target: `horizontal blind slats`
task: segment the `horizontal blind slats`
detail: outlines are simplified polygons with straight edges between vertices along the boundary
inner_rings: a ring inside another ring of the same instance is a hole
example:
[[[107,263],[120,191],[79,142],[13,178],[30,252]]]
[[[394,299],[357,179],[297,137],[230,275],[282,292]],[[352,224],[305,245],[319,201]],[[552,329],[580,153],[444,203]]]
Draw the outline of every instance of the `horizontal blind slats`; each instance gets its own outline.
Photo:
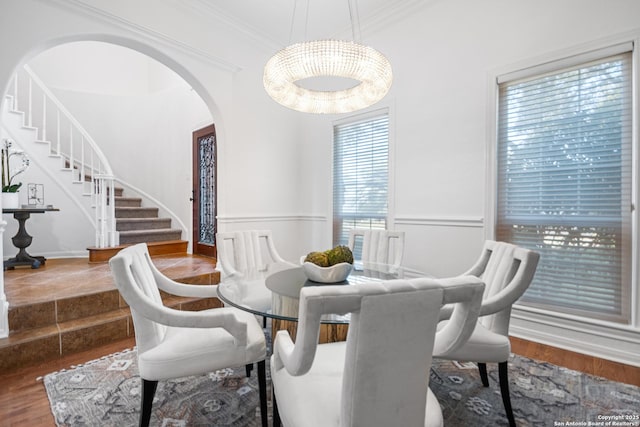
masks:
[[[345,123],[334,126],[334,182],[333,186],[334,224],[338,223],[337,234],[334,238],[334,243],[346,244],[348,240],[349,230],[355,228],[386,228],[388,181],[388,114],[378,116],[352,123]]]
[[[631,55],[622,54],[536,77],[531,75],[527,80],[502,83],[499,88],[497,238],[540,251],[541,259],[532,284],[520,301],[525,304],[580,313],[589,312],[591,316],[618,321],[628,321],[629,311],[630,253],[631,210]]]

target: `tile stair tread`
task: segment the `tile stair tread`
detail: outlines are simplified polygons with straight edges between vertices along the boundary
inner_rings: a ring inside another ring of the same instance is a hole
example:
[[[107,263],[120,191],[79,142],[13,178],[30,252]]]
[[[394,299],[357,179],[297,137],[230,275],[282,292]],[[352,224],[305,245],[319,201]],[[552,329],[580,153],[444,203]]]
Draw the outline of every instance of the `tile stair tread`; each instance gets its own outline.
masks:
[[[0,339],[0,349],[39,339],[82,329],[111,322],[116,321],[130,317],[131,313],[129,307],[123,307],[106,312],[92,315],[52,325],[48,325],[39,327],[12,332],[9,337]],[[198,301],[209,298],[170,296],[163,298],[163,304],[167,307],[176,309],[180,309],[181,305]]]
[[[152,218],[147,218],[141,217],[143,218],[116,218],[116,222],[127,223],[134,223],[155,222],[162,222],[171,221],[171,219],[169,218],[158,218],[160,217]]]
[[[133,236],[153,234],[160,234],[180,232],[182,231],[180,229],[164,228],[156,229],[132,230],[127,230],[119,232],[121,236]]]
[[[156,207],[137,207],[121,206],[117,206],[116,205],[115,210],[134,211],[156,211],[159,209]]]

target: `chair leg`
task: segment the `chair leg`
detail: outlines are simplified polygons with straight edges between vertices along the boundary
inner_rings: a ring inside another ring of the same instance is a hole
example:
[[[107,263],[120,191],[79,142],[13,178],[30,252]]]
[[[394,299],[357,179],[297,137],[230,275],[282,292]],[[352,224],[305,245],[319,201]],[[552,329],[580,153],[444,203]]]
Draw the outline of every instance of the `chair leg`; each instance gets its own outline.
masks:
[[[489,387],[489,382],[487,372],[486,363],[478,363],[479,375],[480,373],[481,380],[484,387]]]
[[[258,377],[259,389],[260,407],[261,415],[262,427],[268,427],[267,397],[266,384],[266,368],[265,361],[263,360],[258,362],[257,361],[258,369]]]
[[[281,427],[281,421],[278,410],[276,397],[274,388],[272,386],[272,403],[273,417],[272,415],[273,421],[273,427]]]
[[[508,363],[507,361],[499,363],[499,380],[502,398],[509,424],[510,427],[515,427],[516,425],[515,420],[512,409],[510,398],[508,378]]]
[[[150,421],[152,406],[153,401],[158,383],[158,381],[153,381],[149,380],[141,379],[142,384],[141,401],[141,412],[139,422],[139,427],[149,427]]]
[[[245,365],[246,376],[249,377],[251,376],[251,372],[253,369],[253,364],[249,364]]]

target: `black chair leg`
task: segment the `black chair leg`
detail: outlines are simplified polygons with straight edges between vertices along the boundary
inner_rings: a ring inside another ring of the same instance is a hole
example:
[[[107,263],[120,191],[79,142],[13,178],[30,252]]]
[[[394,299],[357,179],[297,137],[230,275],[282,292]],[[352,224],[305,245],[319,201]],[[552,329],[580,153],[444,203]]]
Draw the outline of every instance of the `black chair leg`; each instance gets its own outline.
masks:
[[[141,401],[141,412],[139,422],[139,427],[149,427],[153,401],[158,383],[158,381],[153,381],[149,380],[141,379],[142,384]]]
[[[266,384],[266,368],[265,361],[263,360],[258,362],[257,361],[258,369],[258,377],[259,389],[260,407],[261,415],[262,427],[268,427],[267,397]]]
[[[484,387],[489,387],[489,382],[487,372],[486,363],[478,363],[479,375],[480,373],[481,380]]]
[[[509,424],[510,427],[516,427],[515,419],[514,417],[510,400],[509,388],[508,377],[508,363],[507,361],[499,363],[499,380],[502,398]]]
[[[253,364],[249,364],[245,365],[246,376],[249,377],[251,376],[251,373],[253,369]]]
[[[272,397],[273,423],[273,427],[281,427],[281,421],[278,410],[276,397],[275,392],[275,391],[272,386]]]

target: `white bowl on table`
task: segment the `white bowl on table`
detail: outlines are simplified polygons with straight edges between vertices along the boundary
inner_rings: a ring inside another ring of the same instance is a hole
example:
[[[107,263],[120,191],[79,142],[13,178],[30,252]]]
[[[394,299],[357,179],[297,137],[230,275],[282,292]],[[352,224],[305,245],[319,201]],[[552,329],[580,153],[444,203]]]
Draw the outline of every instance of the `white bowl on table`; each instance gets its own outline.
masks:
[[[339,263],[329,267],[322,267],[310,262],[303,262],[302,265],[303,270],[309,280],[320,283],[335,283],[344,281],[352,271],[353,265],[349,263]]]

